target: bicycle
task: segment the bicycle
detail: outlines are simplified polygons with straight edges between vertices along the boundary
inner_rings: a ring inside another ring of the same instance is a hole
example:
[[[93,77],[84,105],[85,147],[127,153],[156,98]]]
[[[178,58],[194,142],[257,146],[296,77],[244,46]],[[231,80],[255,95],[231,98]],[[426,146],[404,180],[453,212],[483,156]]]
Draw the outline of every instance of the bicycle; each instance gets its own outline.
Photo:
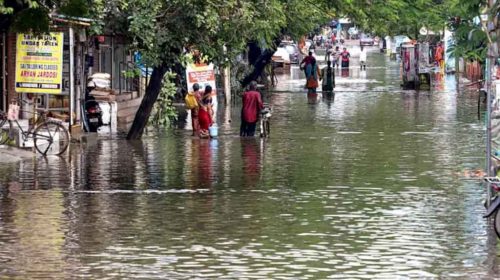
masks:
[[[14,128],[13,123],[17,124],[17,128],[21,131],[22,140],[25,141],[31,138],[33,139],[36,150],[43,155],[60,155],[65,152],[69,144],[69,132],[63,125],[61,120],[48,117],[45,111],[39,113],[27,111],[23,111],[33,114],[38,114],[39,116],[34,124],[26,131],[22,127],[17,119],[9,120],[6,113],[0,110],[0,145],[4,144],[8,141],[14,139]],[[4,128],[8,122],[9,126],[7,131]]]
[[[272,115],[272,109],[269,105],[269,104],[264,103],[264,107],[260,112],[260,137],[265,138],[269,137],[270,135],[270,119]]]
[[[500,206],[500,179],[496,177],[486,177],[483,179],[486,183],[488,188],[491,188],[493,195],[489,203],[489,207],[487,202],[484,203],[486,208],[486,212],[483,216],[484,218],[488,218],[494,215],[494,222],[493,224],[496,235],[500,238],[500,212],[498,211]]]

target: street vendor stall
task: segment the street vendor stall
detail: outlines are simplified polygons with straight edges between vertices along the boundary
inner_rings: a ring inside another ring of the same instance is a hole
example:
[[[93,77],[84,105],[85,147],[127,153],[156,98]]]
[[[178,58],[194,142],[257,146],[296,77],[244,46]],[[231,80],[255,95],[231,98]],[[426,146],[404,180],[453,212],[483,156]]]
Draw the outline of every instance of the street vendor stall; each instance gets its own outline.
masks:
[[[403,43],[401,46],[401,71],[402,87],[405,89],[430,89],[431,81],[431,76],[430,74],[432,67],[429,56],[429,45],[426,43],[415,44],[411,43]]]

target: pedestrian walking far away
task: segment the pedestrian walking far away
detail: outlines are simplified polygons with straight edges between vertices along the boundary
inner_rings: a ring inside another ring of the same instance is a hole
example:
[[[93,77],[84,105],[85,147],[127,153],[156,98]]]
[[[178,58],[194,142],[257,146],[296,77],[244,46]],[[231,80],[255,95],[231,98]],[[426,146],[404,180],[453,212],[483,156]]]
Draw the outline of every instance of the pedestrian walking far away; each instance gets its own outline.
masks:
[[[256,128],[257,121],[259,117],[259,113],[264,107],[260,93],[257,90],[257,81],[252,81],[249,86],[249,90],[244,93],[242,97],[241,125],[240,128],[240,136],[254,136]]]
[[[367,53],[365,48],[362,46],[361,46],[359,59],[360,61],[360,69],[362,70],[366,70]]]
[[[444,50],[443,46],[441,42],[439,42],[436,47],[435,53],[434,56],[435,62],[436,64],[443,73],[444,69]]]
[[[305,71],[305,70],[309,64],[314,63],[312,62],[316,60],[314,56],[313,57],[313,52],[309,51],[308,56],[304,57],[302,61],[300,62],[299,67],[301,69]]]
[[[333,50],[332,59],[332,63],[333,63],[332,67],[337,67],[337,69],[340,65],[340,61],[341,52],[338,45],[337,47],[336,45],[334,52]]]
[[[341,67],[344,68],[349,68],[350,56],[350,54],[344,46],[342,53],[341,54]]]
[[[314,60],[313,63],[308,65],[306,69],[306,87],[308,90],[308,94],[316,94],[316,90],[318,86],[318,78],[319,80],[321,74],[318,66],[316,60]]]
[[[322,69],[321,70],[322,90],[322,91],[327,93],[331,93],[335,87],[335,74],[332,67],[331,66],[331,61],[327,61],[327,66]]]

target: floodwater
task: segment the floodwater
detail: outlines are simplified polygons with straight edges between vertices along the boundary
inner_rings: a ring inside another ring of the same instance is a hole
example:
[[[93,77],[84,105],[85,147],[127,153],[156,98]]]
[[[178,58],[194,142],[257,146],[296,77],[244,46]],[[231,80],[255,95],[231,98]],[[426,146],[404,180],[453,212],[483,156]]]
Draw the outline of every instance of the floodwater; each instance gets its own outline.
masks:
[[[347,77],[337,77],[336,96],[308,98],[301,87],[304,83],[297,69],[292,69],[292,76],[279,76],[278,91],[265,99],[272,104],[271,138],[239,139],[239,106],[219,107],[219,137],[215,141],[191,138],[189,130],[174,129],[161,133],[151,133],[141,141],[128,142],[117,136],[102,136],[81,145],[74,145],[66,158],[41,158],[0,166],[0,278],[27,279],[263,279],[315,279],[338,278],[360,279],[451,278],[499,278],[496,237],[488,222],[482,218],[485,189],[477,178],[471,178],[468,172],[484,168],[484,139],[483,122],[477,119],[477,93],[456,93],[453,78],[446,78],[431,92],[400,91],[397,64],[374,52],[368,55],[369,69],[360,73],[354,64]]]

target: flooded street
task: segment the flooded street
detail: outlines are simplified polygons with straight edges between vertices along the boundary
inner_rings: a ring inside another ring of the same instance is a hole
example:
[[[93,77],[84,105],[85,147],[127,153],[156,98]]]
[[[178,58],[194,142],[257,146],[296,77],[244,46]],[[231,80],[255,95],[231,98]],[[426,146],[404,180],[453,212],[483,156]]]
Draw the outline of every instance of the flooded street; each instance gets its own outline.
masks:
[[[468,170],[484,169],[484,120],[477,119],[477,93],[456,93],[453,76],[448,77],[431,92],[401,91],[398,64],[375,52],[369,52],[367,72],[360,72],[354,64],[348,73],[337,72],[337,86],[335,96],[308,98],[297,68],[292,69],[291,75],[280,75],[277,90],[265,99],[273,106],[270,139],[239,139],[240,109],[239,104],[229,107],[219,106],[219,137],[214,140],[202,140],[191,137],[191,130],[170,129],[163,133],[151,133],[141,141],[129,142],[118,137],[103,136],[86,144],[72,146],[68,158],[39,158],[0,166],[0,278],[29,279],[123,279],[132,278],[155,279],[315,279],[338,278],[362,279],[391,278],[500,278],[495,234],[483,217],[485,190],[478,179],[465,176]]]

